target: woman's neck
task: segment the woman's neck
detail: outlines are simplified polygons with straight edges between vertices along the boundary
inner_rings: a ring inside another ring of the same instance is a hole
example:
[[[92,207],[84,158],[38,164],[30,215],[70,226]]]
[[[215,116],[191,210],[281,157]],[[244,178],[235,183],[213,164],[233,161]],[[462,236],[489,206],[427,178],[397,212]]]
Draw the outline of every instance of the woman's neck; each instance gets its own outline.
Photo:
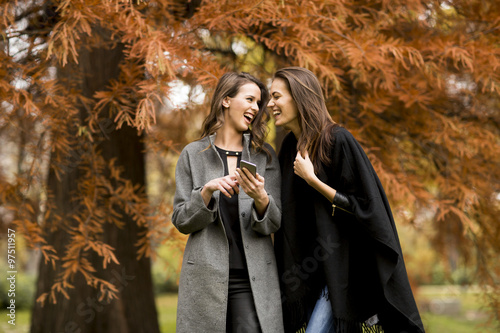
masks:
[[[300,137],[302,132],[302,131],[298,121],[298,118],[297,118],[292,121],[288,122],[287,124],[283,125],[284,129],[287,130],[291,131],[298,141]]]
[[[222,126],[216,133],[216,137],[213,143],[218,147],[226,150],[235,151],[241,151],[243,147],[242,139],[243,137],[243,133],[234,130],[226,127],[227,126]]]
[[[295,126],[297,127],[291,128],[291,131],[294,135],[297,140],[298,141],[300,137],[302,132],[299,126]]]

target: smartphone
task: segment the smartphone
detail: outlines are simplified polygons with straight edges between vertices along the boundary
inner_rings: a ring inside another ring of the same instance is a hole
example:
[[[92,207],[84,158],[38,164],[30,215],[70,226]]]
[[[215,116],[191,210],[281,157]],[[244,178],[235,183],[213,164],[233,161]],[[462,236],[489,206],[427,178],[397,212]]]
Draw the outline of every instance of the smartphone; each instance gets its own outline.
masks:
[[[240,163],[240,167],[241,169],[246,168],[255,178],[256,176],[256,168],[257,170],[256,164],[243,160],[241,160]]]

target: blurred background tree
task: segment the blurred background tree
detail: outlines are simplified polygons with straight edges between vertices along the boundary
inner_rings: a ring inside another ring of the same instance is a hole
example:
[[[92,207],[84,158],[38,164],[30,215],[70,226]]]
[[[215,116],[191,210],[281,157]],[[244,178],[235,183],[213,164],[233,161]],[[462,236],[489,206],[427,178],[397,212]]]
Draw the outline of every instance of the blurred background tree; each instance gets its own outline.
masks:
[[[14,227],[41,256],[32,326],[33,332],[71,331],[92,332],[158,332],[149,261],[162,242],[182,252],[183,239],[169,225],[174,184],[173,171],[178,153],[186,143],[197,138],[215,82],[225,71],[247,71],[267,82],[277,68],[296,64],[313,70],[321,80],[333,119],[347,127],[364,146],[389,196],[398,224],[408,226],[429,242],[437,256],[429,255],[429,250],[402,245],[410,259],[409,270],[415,283],[428,283],[434,271],[422,268],[422,263],[440,262],[445,278],[484,286],[493,317],[500,318],[499,254],[500,246],[500,148],[500,9],[494,0],[406,1],[308,1],[118,0],[0,1],[1,42],[0,57],[0,135],[1,139],[0,208],[3,230]],[[281,134],[270,121],[270,141],[279,149]],[[456,279],[456,271],[467,272]]]

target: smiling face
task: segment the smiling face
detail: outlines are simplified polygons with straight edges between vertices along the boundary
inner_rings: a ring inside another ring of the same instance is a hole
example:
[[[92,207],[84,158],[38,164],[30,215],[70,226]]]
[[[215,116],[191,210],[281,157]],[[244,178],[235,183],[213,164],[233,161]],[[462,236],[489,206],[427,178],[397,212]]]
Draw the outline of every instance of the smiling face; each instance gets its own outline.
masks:
[[[225,97],[222,103],[223,107],[226,108],[224,125],[232,127],[239,132],[243,132],[247,130],[255,117],[256,117],[259,110],[259,105],[261,98],[261,89],[254,83],[248,83],[241,86],[237,94],[233,97]]]
[[[280,78],[275,78],[272,83],[270,91],[271,93],[271,97],[268,106],[275,118],[275,122],[276,126],[281,126],[288,130],[290,130],[296,134],[300,134],[299,117],[297,106],[291,94],[286,81]]]

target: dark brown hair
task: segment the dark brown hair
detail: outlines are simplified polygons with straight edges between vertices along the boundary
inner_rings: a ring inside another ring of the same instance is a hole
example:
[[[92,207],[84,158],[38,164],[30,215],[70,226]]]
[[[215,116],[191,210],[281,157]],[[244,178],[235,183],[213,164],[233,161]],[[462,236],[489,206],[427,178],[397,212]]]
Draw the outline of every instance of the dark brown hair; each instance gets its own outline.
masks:
[[[330,163],[329,151],[332,143],[332,130],[337,124],[332,119],[327,109],[323,95],[322,89],[318,79],[311,71],[300,67],[289,67],[278,70],[274,75],[274,79],[279,78],[285,81],[296,105],[300,117],[299,124],[302,133],[298,139],[297,150],[303,153],[307,151],[313,163],[315,171],[319,171],[322,162],[326,164]]]
[[[222,104],[224,98],[236,96],[242,86],[248,83],[254,83],[259,87],[261,94],[260,102],[258,102],[259,110],[255,118],[250,126],[249,132],[251,133],[251,144],[255,151],[263,150],[270,156],[269,152],[264,146],[264,140],[267,133],[267,122],[269,118],[269,112],[267,109],[267,104],[269,97],[269,93],[265,85],[260,81],[248,73],[242,72],[243,73],[228,72],[223,75],[218,82],[211,101],[211,107],[210,112],[203,124],[203,130],[201,138],[208,136],[216,132],[224,123],[224,117],[225,109]]]

